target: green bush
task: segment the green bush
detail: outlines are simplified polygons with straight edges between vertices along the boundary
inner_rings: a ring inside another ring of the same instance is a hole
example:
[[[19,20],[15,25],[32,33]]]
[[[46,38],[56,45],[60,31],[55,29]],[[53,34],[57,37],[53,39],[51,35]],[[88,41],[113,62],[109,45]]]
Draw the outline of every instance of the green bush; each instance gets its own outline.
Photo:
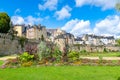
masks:
[[[79,52],[74,51],[70,51],[72,52],[69,52],[68,57],[70,61],[74,61],[79,59]]]
[[[48,48],[48,47],[44,41],[41,41],[39,45],[37,46],[38,50],[38,53],[37,51],[39,58],[39,60],[41,60],[49,56],[50,56],[50,48]]]
[[[27,61],[29,62],[23,62],[21,65],[24,67],[29,67],[33,65],[33,62],[31,61]]]
[[[87,53],[87,51],[85,50],[81,50],[80,53]]]
[[[31,55],[27,52],[25,52],[19,56],[19,60],[22,62],[27,62],[33,60],[34,56],[35,55]]]
[[[62,57],[62,53],[57,46],[55,46],[52,54],[52,57],[55,58],[56,61],[59,62],[60,62],[60,61]]]
[[[105,47],[103,52],[108,52],[108,51]]]

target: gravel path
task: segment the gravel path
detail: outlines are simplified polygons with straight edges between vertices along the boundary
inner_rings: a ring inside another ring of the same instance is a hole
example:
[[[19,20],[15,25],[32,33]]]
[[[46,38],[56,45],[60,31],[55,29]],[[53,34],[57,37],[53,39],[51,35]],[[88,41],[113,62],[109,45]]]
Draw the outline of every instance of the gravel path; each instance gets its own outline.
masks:
[[[15,59],[17,57],[15,56],[7,56],[5,57],[0,57],[0,60],[3,60],[4,61],[8,59]]]
[[[102,57],[103,60],[120,60],[120,57]],[[17,57],[15,56],[7,56],[5,57],[0,57],[0,60],[4,60],[2,61],[9,59],[15,59]],[[98,57],[80,57],[83,59],[90,59],[95,60],[100,58]]]

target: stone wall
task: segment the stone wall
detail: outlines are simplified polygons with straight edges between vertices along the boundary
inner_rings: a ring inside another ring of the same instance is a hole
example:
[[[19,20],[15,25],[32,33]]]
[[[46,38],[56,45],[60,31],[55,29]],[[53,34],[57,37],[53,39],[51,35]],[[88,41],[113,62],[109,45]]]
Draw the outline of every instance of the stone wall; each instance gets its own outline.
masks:
[[[0,55],[4,55],[15,54],[19,52],[20,48],[20,47],[18,43],[18,39],[16,38],[13,39],[12,36],[11,36],[7,34],[0,33]]]
[[[20,52],[22,50],[19,44],[18,39],[16,36],[13,40],[12,38],[13,37],[7,34],[4,34],[0,33],[0,55],[5,55],[16,54]],[[103,52],[105,48],[106,49],[109,51],[120,51],[120,47],[116,46],[89,46],[85,45],[87,46],[84,45],[80,46],[82,45],[78,46],[71,46],[70,49],[73,50],[79,51],[86,50],[88,52]],[[38,40],[28,40],[28,43],[25,45],[29,44],[33,44],[38,45],[40,41]],[[63,44],[60,43],[60,45],[60,46]],[[60,41],[59,39],[58,41],[59,43]],[[61,47],[59,48],[62,49]],[[63,40],[62,42],[64,42]],[[64,45],[63,46],[64,48]]]
[[[0,56],[6,55],[17,54],[25,51],[25,47],[29,45],[36,45],[37,46],[39,44],[40,40],[28,40],[27,44],[26,42],[24,48],[22,49],[20,45],[17,37],[14,37],[14,40],[11,35],[0,33]]]
[[[86,50],[88,52],[104,52],[105,48],[107,51],[120,51],[120,47],[118,46],[73,46],[72,45],[71,50],[79,51]]]

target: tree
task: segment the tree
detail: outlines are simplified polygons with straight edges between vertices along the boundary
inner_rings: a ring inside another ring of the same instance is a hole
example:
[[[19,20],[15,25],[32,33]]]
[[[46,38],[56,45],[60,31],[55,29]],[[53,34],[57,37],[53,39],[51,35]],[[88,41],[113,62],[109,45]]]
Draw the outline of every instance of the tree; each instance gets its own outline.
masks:
[[[9,31],[10,27],[10,17],[6,14],[8,13],[1,12],[0,15],[0,33],[7,33]]]

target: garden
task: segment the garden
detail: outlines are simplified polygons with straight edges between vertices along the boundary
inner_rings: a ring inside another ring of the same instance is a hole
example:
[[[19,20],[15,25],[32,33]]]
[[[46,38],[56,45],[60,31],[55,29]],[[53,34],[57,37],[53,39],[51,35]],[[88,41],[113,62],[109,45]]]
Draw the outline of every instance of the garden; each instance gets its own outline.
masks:
[[[119,73],[120,67],[119,68],[120,63],[120,60],[104,60],[103,57],[119,57],[120,52],[116,52],[98,53],[89,53],[85,51],[78,51],[80,52],[74,51],[70,51],[68,45],[66,45],[63,52],[60,51],[58,46],[55,44],[51,43],[47,43],[43,41],[42,40],[38,46],[29,44],[30,45],[25,46],[25,52],[20,53],[13,59],[8,59],[4,61],[0,61],[0,80],[56,80],[54,79],[61,80],[101,80],[120,80],[120,75],[119,77],[120,71]],[[89,59],[83,59],[84,56],[88,56],[91,57],[96,56],[94,57],[99,57],[99,59],[93,59],[95,60]]]
[[[80,51],[70,51],[69,49],[69,45],[65,44],[65,46],[63,50],[64,51],[60,51],[58,45],[54,44],[55,43],[42,41],[37,45],[33,44],[27,44],[25,47],[25,51],[21,53],[17,54],[16,58],[12,59],[8,59],[4,61],[4,62],[1,66],[2,69],[7,68],[16,68],[23,67],[40,66],[62,66],[66,65],[71,66],[86,66],[84,65],[89,66],[87,65],[94,66],[116,66],[120,65],[120,59],[116,60],[106,60],[102,58],[105,57],[119,57],[120,55],[120,53],[118,52],[109,52],[95,53],[91,53],[84,50]],[[84,58],[82,57],[98,57],[98,59],[94,59]]]

